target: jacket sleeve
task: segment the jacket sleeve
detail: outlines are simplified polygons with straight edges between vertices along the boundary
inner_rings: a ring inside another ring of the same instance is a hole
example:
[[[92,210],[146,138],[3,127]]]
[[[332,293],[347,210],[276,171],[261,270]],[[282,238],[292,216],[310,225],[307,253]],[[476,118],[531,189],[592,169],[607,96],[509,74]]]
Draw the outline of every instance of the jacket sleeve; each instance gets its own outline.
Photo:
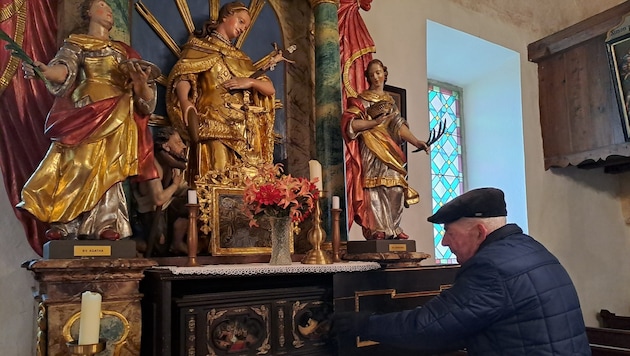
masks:
[[[509,303],[503,281],[496,268],[491,262],[470,260],[462,269],[453,286],[432,299],[423,306],[400,312],[371,316],[368,323],[359,331],[361,339],[376,341],[401,347],[425,351],[445,351],[461,349],[466,346],[466,339],[482,330],[495,321],[500,318]]]

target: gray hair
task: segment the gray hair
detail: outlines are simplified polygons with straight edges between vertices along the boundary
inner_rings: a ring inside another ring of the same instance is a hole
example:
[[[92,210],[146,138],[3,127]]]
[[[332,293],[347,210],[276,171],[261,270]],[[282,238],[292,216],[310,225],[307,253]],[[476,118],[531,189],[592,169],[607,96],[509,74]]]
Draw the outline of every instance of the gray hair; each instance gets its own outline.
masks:
[[[476,224],[480,224],[484,225],[487,230],[489,234],[507,224],[507,216],[499,216],[497,217],[486,217],[482,218],[466,217],[459,219],[463,221],[468,225]]]

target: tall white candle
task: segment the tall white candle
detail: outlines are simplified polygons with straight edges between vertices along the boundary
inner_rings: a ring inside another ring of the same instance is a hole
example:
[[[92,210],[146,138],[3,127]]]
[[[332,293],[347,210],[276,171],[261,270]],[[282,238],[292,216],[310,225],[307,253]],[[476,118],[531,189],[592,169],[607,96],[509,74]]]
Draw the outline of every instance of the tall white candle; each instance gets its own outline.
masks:
[[[84,345],[95,344],[99,342],[100,324],[101,304],[102,298],[100,294],[93,292],[87,291],[82,293],[81,308],[79,330],[79,336],[78,345]]]
[[[197,194],[196,190],[188,190],[188,204],[197,204],[198,202],[197,198]]]
[[[310,179],[311,181],[317,178],[319,179],[317,183],[315,183],[317,188],[320,192],[323,191],[322,174],[322,167],[320,163],[316,160],[310,160],[309,163]]]
[[[333,196],[332,199],[332,209],[340,209],[340,200],[339,196]]]

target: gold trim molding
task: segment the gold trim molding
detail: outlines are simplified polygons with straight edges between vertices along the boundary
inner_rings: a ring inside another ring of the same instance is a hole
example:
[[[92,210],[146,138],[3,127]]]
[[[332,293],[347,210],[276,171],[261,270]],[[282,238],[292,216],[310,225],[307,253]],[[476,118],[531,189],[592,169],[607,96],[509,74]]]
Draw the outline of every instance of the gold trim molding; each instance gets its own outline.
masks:
[[[376,49],[375,46],[370,46],[359,50],[353,53],[344,64],[342,77],[343,81],[344,88],[346,92],[347,97],[354,97],[359,96],[355,89],[351,86],[349,76],[350,68],[355,61],[362,56],[369,53],[375,53]]]
[[[1,22],[6,20],[5,16],[14,15],[17,8],[17,16],[15,30],[14,41],[22,46],[24,38],[25,25],[26,21],[26,11],[25,0],[19,0],[4,7],[0,10]],[[5,68],[0,76],[0,96],[8,86],[12,78],[16,73],[20,60],[12,55]]]
[[[37,327],[36,346],[36,356],[43,356],[47,355],[47,339],[48,335],[47,324],[47,310],[46,306],[42,301],[38,305]]]
[[[361,311],[360,306],[360,301],[361,297],[384,295],[389,295],[392,300],[405,298],[426,297],[431,297],[439,295],[443,291],[452,287],[452,284],[439,285],[439,290],[432,290],[411,292],[397,293],[396,289],[371,290],[355,292],[354,301],[355,312]],[[356,337],[356,346],[359,348],[380,344],[378,342],[367,340],[362,340],[358,337]]]
[[[3,22],[9,19],[15,15],[17,9],[21,9],[25,2],[25,0],[16,0],[11,3],[7,4],[1,8],[0,9],[0,22]]]
[[[311,4],[311,8],[315,9],[318,6],[323,3],[327,3],[334,4],[338,8],[340,5],[340,1],[338,0],[309,0],[310,4]]]

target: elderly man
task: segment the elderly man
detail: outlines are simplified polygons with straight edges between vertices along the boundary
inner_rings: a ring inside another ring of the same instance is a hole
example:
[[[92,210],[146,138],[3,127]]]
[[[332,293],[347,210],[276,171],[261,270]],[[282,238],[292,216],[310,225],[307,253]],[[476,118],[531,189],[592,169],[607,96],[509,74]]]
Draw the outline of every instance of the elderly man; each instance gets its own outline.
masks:
[[[482,188],[469,191],[441,207],[428,221],[443,224],[446,231],[442,243],[456,254],[461,267],[452,287],[416,309],[380,315],[365,312],[340,314],[335,317],[334,329],[366,339],[425,352],[445,352],[466,348],[469,355],[591,355],[577,293],[569,276],[558,260],[543,245],[524,233],[517,224],[506,224],[507,211],[503,191],[493,188]]]

